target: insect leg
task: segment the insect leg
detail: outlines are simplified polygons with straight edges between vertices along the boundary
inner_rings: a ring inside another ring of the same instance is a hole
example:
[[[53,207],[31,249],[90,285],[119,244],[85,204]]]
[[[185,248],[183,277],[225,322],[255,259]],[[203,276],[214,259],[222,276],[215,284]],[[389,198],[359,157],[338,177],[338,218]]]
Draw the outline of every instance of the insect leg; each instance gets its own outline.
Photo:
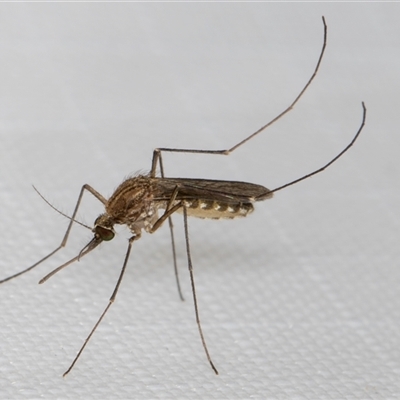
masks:
[[[61,243],[57,248],[34,264],[26,269],[21,271],[2,280],[0,280],[0,284],[13,279],[31,270],[43,262],[51,257],[58,252],[61,248],[65,247],[73,224],[83,196],[84,191],[87,190],[93,195],[101,202],[104,204],[106,203],[106,199],[94,189],[86,184],[82,186],[72,217],[70,217],[70,221]]]
[[[322,48],[315,68],[310,78],[297,96],[291,104],[277,116],[253,133],[235,145],[228,149],[222,150],[207,150],[187,149],[165,148],[158,148],[154,150],[153,154],[152,167],[150,175],[155,178],[157,163],[159,163],[162,178],[164,174],[161,156],[161,152],[170,152],[193,153],[209,154],[228,155],[239,147],[243,145],[257,135],[273,124],[294,108],[296,104],[300,99],[311,84],[318,72],[325,50],[327,42],[327,27],[324,16],[322,17],[324,33]]]
[[[157,220],[150,231],[150,233],[154,233],[162,224],[168,217],[169,219],[171,215],[179,209],[183,207],[182,202],[179,202],[179,203],[172,207],[166,210],[162,216]]]
[[[196,321],[198,328],[202,344],[208,360],[214,372],[218,375],[218,371],[214,365],[211,359],[205,340],[200,321],[195,286],[193,268],[191,259],[189,239],[188,225],[187,218],[187,210],[185,205],[182,201],[172,207],[169,207],[178,194],[179,188],[178,185],[174,191],[166,211],[153,226],[151,233],[155,232],[167,218],[179,209],[183,208],[186,248],[188,266],[191,282],[192,292],[196,317]]]
[[[185,235],[187,258],[189,271],[191,283],[195,312],[196,320],[200,336],[205,353],[213,371],[218,375],[218,371],[214,365],[211,359],[206,343],[202,329],[200,321],[197,300],[195,286],[193,268],[191,258],[189,241],[189,237],[187,217],[187,210],[184,204],[183,206],[184,226],[185,231]]]
[[[324,16],[322,17],[324,32],[323,44],[316,66],[312,75],[309,79],[306,84],[292,103],[276,117],[240,142],[229,149],[223,150],[206,150],[186,149],[164,148],[156,148],[153,153],[152,165],[150,173],[150,177],[155,177],[157,172],[157,165],[159,165],[161,177],[165,177],[161,153],[163,152],[203,153],[201,154],[213,154],[228,155],[242,145],[263,131],[282,117],[291,110],[300,99],[312,82],[317,74],[325,51],[327,40],[327,27]],[[183,299],[179,280],[176,257],[176,250],[174,236],[172,219],[168,217],[170,232],[174,266],[175,275],[179,294],[181,299]]]
[[[82,353],[89,341],[92,336],[103,319],[109,309],[115,300],[117,295],[118,290],[124,275],[131,250],[133,242],[139,239],[141,235],[135,235],[129,239],[129,243],[123,265],[117,282],[108,304],[101,315],[84,342],[76,356],[71,364],[68,369],[63,373],[64,378],[72,369]]]
[[[363,113],[362,120],[361,124],[357,132],[349,144],[338,154],[330,161],[322,167],[297,179],[276,188],[268,192],[273,193],[280,190],[290,186],[296,184],[301,181],[311,177],[323,171],[331,165],[336,161],[353,146],[358,137],[362,130],[365,124],[366,118],[366,108],[364,102],[362,102]]]
[[[173,257],[174,271],[179,296],[182,301],[184,301],[184,299],[181,288],[177,264],[176,249],[174,235],[173,225],[172,218],[168,216],[168,221],[170,233],[171,241],[172,253]],[[161,154],[160,152],[156,153],[154,150],[153,156],[151,174],[150,172],[151,177],[155,177],[157,168],[157,163],[159,164],[161,176],[163,178],[165,177]]]

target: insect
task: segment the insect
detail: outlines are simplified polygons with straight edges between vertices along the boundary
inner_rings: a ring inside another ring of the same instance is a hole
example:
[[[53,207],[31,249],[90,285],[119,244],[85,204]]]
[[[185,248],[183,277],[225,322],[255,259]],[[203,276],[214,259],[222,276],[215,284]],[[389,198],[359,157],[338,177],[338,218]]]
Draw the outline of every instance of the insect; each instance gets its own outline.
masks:
[[[127,226],[131,232],[123,264],[117,282],[107,305],[89,334],[69,367],[64,374],[68,374],[74,366],[97,328],[115,300],[128,263],[133,243],[141,237],[142,232],[155,233],[167,219],[170,229],[174,264],[179,293],[182,298],[177,272],[175,245],[171,217],[175,212],[183,215],[187,260],[191,284],[196,321],[201,341],[208,361],[214,372],[218,374],[208,350],[200,321],[189,242],[188,221],[189,216],[212,219],[245,217],[253,211],[253,203],[272,198],[273,194],[321,172],[341,157],[356,141],[364,126],[366,118],[366,108],[362,102],[363,115],[361,124],[352,140],[344,149],[325,165],[310,173],[274,189],[270,190],[261,185],[244,182],[181,178],[170,178],[165,176],[162,156],[163,152],[173,152],[228,155],[263,131],[291,110],[303,95],[317,74],[325,51],[327,40],[327,24],[322,17],[324,30],[323,45],[314,71],[306,84],[292,104],[271,121],[243,140],[227,150],[198,150],[192,149],[158,148],[154,150],[150,173],[128,178],[119,186],[108,200],[88,184],[83,185],[71,217],[59,212],[70,220],[68,227],[59,246],[29,268],[0,281],[4,283],[31,270],[50,258],[66,245],[74,222],[84,226],[93,232],[93,238],[80,251],[77,256],[55,269],[38,282],[43,283],[62,269],[85,256],[103,242],[111,241],[115,235],[114,226],[119,224]],[[75,219],[83,197],[87,191],[104,205],[105,211],[95,220],[93,229]],[[51,207],[55,209],[40,193],[39,194]]]

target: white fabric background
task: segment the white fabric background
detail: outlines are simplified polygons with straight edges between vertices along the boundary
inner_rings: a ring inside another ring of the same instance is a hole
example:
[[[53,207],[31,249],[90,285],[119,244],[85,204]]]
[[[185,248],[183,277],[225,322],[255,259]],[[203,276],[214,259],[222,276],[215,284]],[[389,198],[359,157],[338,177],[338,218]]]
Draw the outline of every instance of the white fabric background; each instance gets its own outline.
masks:
[[[59,244],[68,221],[49,208],[30,187],[34,183],[52,204],[71,214],[81,185],[89,183],[106,197],[129,174],[150,169],[152,150],[157,146],[208,149],[228,148],[273,118],[292,101],[312,73],[322,42],[322,14],[328,22],[328,47],[319,75],[297,107],[281,121],[229,157],[167,154],[164,159],[167,175],[250,181],[274,188],[324,164],[347,144],[361,123],[361,100],[368,108],[367,124],[358,142],[337,164],[318,176],[276,194],[274,199],[256,205],[256,212],[247,219],[223,222],[190,220],[191,242],[201,318],[209,350],[221,375],[215,376],[207,363],[196,328],[185,256],[181,216],[175,217],[180,270],[186,301],[180,303],[175,287],[167,225],[136,243],[117,300],[68,378],[61,377],[106,304],[122,266],[128,232],[122,228],[117,238],[39,286],[38,280],[80,250],[91,237],[90,232],[74,227],[68,247],[33,271],[0,287],[0,398],[172,398],[379,399],[400,398],[400,379],[399,158],[399,4],[160,3],[156,4],[69,3],[1,4],[0,9],[0,218],[1,230],[0,265],[1,279],[32,264]],[[90,225],[103,208],[87,195],[78,217]]]

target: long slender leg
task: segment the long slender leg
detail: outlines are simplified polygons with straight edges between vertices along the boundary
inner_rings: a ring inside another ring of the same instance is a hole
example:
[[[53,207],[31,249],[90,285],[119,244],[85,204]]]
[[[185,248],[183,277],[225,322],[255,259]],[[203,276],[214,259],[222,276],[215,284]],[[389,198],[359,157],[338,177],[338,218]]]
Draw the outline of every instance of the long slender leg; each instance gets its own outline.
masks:
[[[173,222],[171,217],[168,217],[168,221],[170,233],[172,250],[174,269],[174,271],[176,282],[178,293],[181,300],[184,301],[184,299],[181,288],[177,264],[176,249],[175,243],[173,226]],[[162,161],[161,154],[160,154],[157,160],[155,158],[153,154],[153,164],[155,161],[155,165],[156,166],[152,167],[151,177],[155,177],[156,170],[157,166],[157,162],[158,160],[161,176],[163,178],[165,177],[164,173],[164,169]]]
[[[177,204],[164,212],[164,213],[155,223],[150,231],[150,233],[154,233],[162,224],[167,218],[168,218],[175,212],[179,209],[183,207],[182,202],[181,202]]]
[[[213,371],[218,375],[218,371],[214,365],[212,361],[209,353],[201,326],[199,314],[196,294],[193,269],[191,258],[189,241],[189,237],[187,217],[187,210],[184,204],[183,206],[184,223],[185,235],[186,247],[188,266],[190,277],[194,304],[196,320],[200,336],[205,353]]]
[[[82,186],[72,217],[70,217],[70,221],[61,243],[57,248],[34,264],[26,269],[21,271],[2,280],[0,280],[0,284],[15,278],[31,270],[55,254],[62,248],[66,245],[72,226],[75,221],[75,218],[77,213],[85,190],[89,192],[94,196],[101,202],[104,204],[108,201],[105,198],[89,185],[86,184]]]
[[[207,154],[228,155],[239,147],[243,145],[277,121],[294,108],[296,104],[300,99],[311,84],[318,72],[325,50],[327,42],[327,27],[324,16],[322,17],[324,32],[323,44],[316,66],[313,73],[303,88],[291,104],[277,116],[253,133],[235,145],[228,149],[222,150],[207,150],[187,149],[165,148],[156,148],[153,153],[152,166],[150,174],[152,177],[156,177],[157,164],[159,163],[160,166],[161,176],[164,177],[161,152],[170,152],[193,153]]]
[[[132,245],[134,241],[139,239],[141,235],[135,235],[129,239],[129,243],[123,266],[116,285],[107,305],[100,317],[85,340],[84,344],[83,344],[70,366],[63,375],[64,376],[68,374],[72,369],[82,353],[87,344],[111,306],[115,299],[124,274],[126,269],[127,264],[130,254]],[[162,224],[167,219],[175,212],[180,208],[182,208],[182,204],[181,202],[172,207],[168,206],[167,209],[164,213],[156,222],[153,226],[153,229],[149,232],[154,233]],[[179,188],[177,187],[174,192],[174,193],[170,202],[172,204],[175,198]],[[46,280],[54,273],[58,271],[55,270],[49,276],[45,277],[42,281]],[[78,256],[66,263],[69,264],[77,259],[80,256]],[[58,268],[62,268],[66,265],[64,265]],[[80,255],[83,256],[84,254]]]
[[[130,254],[133,242],[139,239],[141,235],[135,235],[129,239],[128,249],[127,250],[122,268],[117,282],[112,294],[106,307],[98,320],[87,337],[85,341],[71,364],[68,369],[63,373],[64,378],[72,369],[82,353],[89,341],[92,336],[103,319],[109,309],[115,300],[122,280],[126,269],[127,264]]]
[[[242,145],[253,138],[282,117],[292,109],[302,96],[314,79],[318,71],[325,51],[327,40],[327,27],[324,16],[322,18],[324,29],[324,34],[323,45],[314,72],[303,88],[293,102],[283,111],[276,117],[240,142],[229,149],[221,150],[207,150],[185,149],[163,148],[158,148],[154,150],[150,175],[151,177],[155,177],[157,172],[157,164],[159,165],[160,173],[162,178],[165,178],[161,152],[175,152],[192,153],[213,154],[228,155]],[[184,300],[181,289],[178,272],[176,256],[176,249],[174,237],[172,218],[168,218],[169,224],[173,257],[174,268],[177,286],[180,298]]]
[[[214,372],[218,375],[218,371],[214,365],[211,359],[205,340],[200,321],[197,300],[194,279],[193,267],[192,264],[190,251],[189,238],[188,226],[187,217],[187,211],[185,206],[183,202],[180,202],[174,206],[170,207],[179,192],[179,187],[176,187],[174,191],[170,201],[165,212],[156,222],[153,226],[153,229],[149,232],[153,233],[161,226],[164,221],[168,218],[175,212],[181,208],[183,208],[184,222],[185,236],[187,257],[192,289],[196,319],[196,321],[198,328],[203,347],[205,351],[208,360]]]
[[[362,102],[363,113],[362,120],[361,124],[357,132],[349,144],[338,154],[330,161],[322,167],[297,179],[276,188],[268,192],[271,193],[276,192],[280,190],[290,186],[296,184],[301,181],[311,177],[323,171],[331,165],[341,157],[345,153],[351,148],[357,139],[363,128],[365,124],[366,118],[366,108],[364,102]]]
[[[181,300],[182,301],[184,301],[183,293],[182,292],[180,282],[178,269],[177,265],[177,261],[176,250],[173,225],[172,219],[170,216],[168,219],[168,223],[170,232],[172,251],[173,258],[174,270],[175,277],[178,293]]]

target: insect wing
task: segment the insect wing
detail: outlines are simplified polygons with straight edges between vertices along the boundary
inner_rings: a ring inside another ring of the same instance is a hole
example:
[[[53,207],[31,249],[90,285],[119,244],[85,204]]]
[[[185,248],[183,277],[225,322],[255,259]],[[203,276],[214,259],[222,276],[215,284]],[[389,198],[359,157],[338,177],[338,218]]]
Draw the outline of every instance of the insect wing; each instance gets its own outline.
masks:
[[[251,183],[234,181],[211,180],[201,179],[177,178],[154,178],[155,182],[157,195],[154,197],[158,200],[168,200],[178,186],[178,193],[176,199],[180,200],[198,199],[220,201],[231,203],[244,202],[252,202],[264,200],[272,197],[273,193],[268,189],[263,186]]]

